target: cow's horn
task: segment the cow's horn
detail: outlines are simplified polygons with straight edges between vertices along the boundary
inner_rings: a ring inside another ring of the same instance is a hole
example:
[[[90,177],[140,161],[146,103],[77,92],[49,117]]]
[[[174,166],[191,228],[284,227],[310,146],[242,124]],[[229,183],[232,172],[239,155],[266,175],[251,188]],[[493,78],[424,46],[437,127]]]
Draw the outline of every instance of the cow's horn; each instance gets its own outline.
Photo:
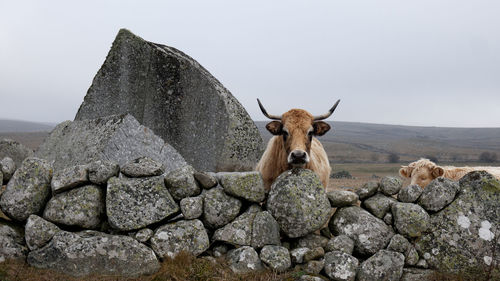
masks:
[[[329,111],[328,113],[322,115],[316,116],[314,116],[314,121],[322,120],[327,118],[332,115],[334,111],[338,105],[340,101],[340,98],[333,106]]]
[[[259,106],[263,114],[268,118],[274,120],[281,120],[281,116],[273,115],[268,114],[267,112],[261,103],[259,99],[257,99]]]

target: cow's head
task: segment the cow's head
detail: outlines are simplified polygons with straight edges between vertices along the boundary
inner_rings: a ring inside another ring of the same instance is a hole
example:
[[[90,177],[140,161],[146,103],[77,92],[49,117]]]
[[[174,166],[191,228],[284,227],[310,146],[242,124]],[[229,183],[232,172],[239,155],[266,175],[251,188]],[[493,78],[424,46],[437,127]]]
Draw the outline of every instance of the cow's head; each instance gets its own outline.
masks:
[[[404,177],[411,178],[411,185],[416,184],[423,188],[427,186],[431,181],[438,177],[443,176],[445,170],[431,161],[427,159],[421,159],[411,163],[407,166],[402,166],[399,171],[400,175]]]
[[[263,114],[270,119],[275,120],[266,125],[266,129],[272,134],[276,136],[281,136],[283,141],[283,145],[287,155],[288,164],[293,167],[304,167],[310,160],[310,151],[312,139],[313,136],[321,136],[330,130],[330,126],[321,120],[328,118],[334,111],[341,100],[338,100],[328,113],[318,116],[314,116],[302,109],[292,109],[280,116],[268,114],[258,98],[257,100],[260,108]]]

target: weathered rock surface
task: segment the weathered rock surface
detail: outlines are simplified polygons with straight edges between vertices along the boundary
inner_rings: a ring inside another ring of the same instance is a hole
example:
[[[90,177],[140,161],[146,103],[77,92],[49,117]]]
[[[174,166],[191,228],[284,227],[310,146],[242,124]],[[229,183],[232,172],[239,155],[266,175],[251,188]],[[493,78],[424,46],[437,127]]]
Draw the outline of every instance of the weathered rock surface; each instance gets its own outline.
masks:
[[[261,212],[256,212],[255,217],[252,224],[252,233],[251,246],[255,248],[260,248],[266,245],[280,245],[280,230],[279,226],[277,222],[271,214],[267,211],[263,211]]]
[[[358,273],[356,280],[361,281],[385,280],[390,281],[399,281],[403,273],[404,259],[404,255],[400,253],[385,250],[381,250],[363,262],[360,267]]]
[[[220,180],[220,183],[224,190],[227,194],[253,202],[257,203],[262,202],[265,198],[265,190],[261,174],[258,172],[252,171],[254,172],[245,172],[241,173],[235,172],[222,172],[217,174],[217,176]]]
[[[358,195],[360,200],[363,200],[375,194],[379,188],[379,183],[374,181],[370,181],[372,182],[368,182],[362,185],[361,188],[357,189],[356,192]]]
[[[0,185],[2,182],[6,183],[11,179],[17,167],[13,159],[9,157],[4,157],[0,162],[1,173],[3,174],[3,181],[0,181]]]
[[[354,242],[352,239],[345,235],[340,235],[330,239],[325,247],[326,252],[336,251],[340,251],[350,255],[352,255],[354,248]]]
[[[27,245],[30,250],[35,250],[40,248],[44,246],[51,240],[53,236],[61,230],[54,224],[36,215],[30,215],[25,226],[25,239]]]
[[[261,261],[265,264],[271,269],[279,272],[283,272],[291,267],[291,261],[290,254],[287,248],[279,246],[268,245],[263,247],[260,253],[260,257]]]
[[[60,170],[69,166],[82,165],[99,160],[105,160],[114,162],[121,166],[140,157],[146,156],[163,164],[167,172],[187,165],[182,156],[171,146],[165,142],[151,130],[143,126],[131,115],[113,115],[100,118],[73,122],[67,121],[60,124],[56,127],[40,146],[36,153],[38,157],[54,162],[54,170]]]
[[[243,246],[250,246],[252,239],[252,226],[256,213],[244,213],[235,219],[235,220],[221,228],[217,229],[214,234],[213,240],[219,241],[223,241],[231,244]]]
[[[345,190],[335,190],[327,193],[327,196],[330,201],[332,207],[336,208],[354,205],[357,203],[358,199],[359,198],[357,194],[353,192]]]
[[[26,158],[35,156],[33,150],[22,144],[18,142],[11,139],[0,139],[0,159],[7,157],[11,158],[15,163],[16,167],[20,167],[22,163]]]
[[[382,193],[378,193],[371,197],[370,197],[364,201],[363,200],[363,205],[365,208],[367,210],[378,218],[383,219],[387,212],[391,210],[391,205],[397,201],[394,198],[386,196]]]
[[[329,225],[330,229],[334,235],[346,235],[354,241],[354,253],[364,256],[369,256],[374,254],[378,251],[385,248],[394,234],[393,230],[381,220],[375,217],[366,211],[356,206],[346,207],[337,210],[330,221]]]
[[[87,165],[88,169],[89,179],[92,183],[99,185],[105,185],[110,178],[113,177],[118,176],[119,170],[119,165],[114,162],[103,160],[98,160],[91,163]]]
[[[331,280],[340,281],[354,281],[355,279],[357,270],[359,265],[359,261],[354,257],[344,252],[338,251],[333,251],[325,254],[325,272]]]
[[[402,187],[402,183],[403,183],[401,179],[396,177],[387,176],[383,178],[382,179],[380,183],[380,191],[384,194],[388,196],[390,196],[398,193]]]
[[[293,263],[296,264],[301,264],[305,262],[304,259],[305,254],[310,251],[310,249],[305,247],[300,247],[302,248],[296,248],[290,251],[290,255]]]
[[[309,274],[314,274],[318,275],[323,269],[325,264],[324,260],[312,260],[308,262],[303,266],[303,271],[304,271]]]
[[[195,170],[190,166],[184,166],[184,167],[176,169],[165,174],[165,183],[167,188],[174,199],[179,200],[188,197],[195,196],[199,194],[201,190],[194,178],[193,174]]]
[[[154,233],[153,230],[152,230],[148,228],[144,228],[140,230],[134,235],[134,237],[135,239],[140,242],[146,242],[152,237]]]
[[[256,251],[252,247],[244,246],[237,249],[232,250],[228,252],[227,257],[228,261],[233,272],[238,273],[246,273],[254,271],[262,270],[263,266],[259,257]]]
[[[218,182],[215,176],[211,175],[210,173],[202,172],[195,172],[193,175],[198,182],[203,188],[208,189],[217,186]]]
[[[47,204],[43,213],[44,219],[54,222],[70,226],[78,226],[89,229],[96,229],[101,222],[101,217],[103,216],[105,207],[104,204],[105,199],[104,192],[100,187],[93,185],[89,185],[77,188],[58,194],[51,198]]]
[[[321,247],[317,247],[311,249],[304,254],[304,261],[307,262],[314,260],[317,260],[324,257],[325,253],[324,249]]]
[[[120,170],[123,174],[129,177],[142,177],[159,176],[164,172],[164,168],[162,164],[148,157],[140,157],[133,160],[122,166]]]
[[[392,237],[388,246],[387,245],[387,250],[388,250],[396,252],[405,253],[411,246],[410,242],[403,236],[399,234],[397,234]]]
[[[399,202],[392,205],[392,212],[394,219],[394,225],[397,231],[401,234],[407,237],[411,238],[415,238],[421,236],[429,227],[430,217],[428,213],[420,206],[416,204],[410,203],[403,203]]]
[[[203,196],[204,200],[203,205],[204,210],[203,215],[203,221],[211,228],[219,228],[225,225],[233,220],[238,214],[241,208],[242,204],[240,200],[227,195],[223,191],[222,187],[218,187],[208,190]]]
[[[89,179],[88,178],[88,171],[87,166],[83,165],[79,165],[70,167],[60,170],[55,171],[52,178],[51,183],[52,193],[59,193],[81,185],[88,183]]]
[[[306,247],[311,249],[319,247],[325,248],[327,244],[329,241],[329,239],[320,235],[314,234],[309,234],[305,236],[298,239],[294,244],[294,248]]]
[[[442,209],[454,200],[455,196],[459,189],[458,183],[449,179],[440,177],[432,181],[423,191],[417,203],[422,206],[426,211],[431,211],[436,212]]]
[[[431,280],[433,279],[431,279],[435,273],[433,270],[424,269],[412,268],[404,268],[403,270],[403,274],[400,280],[401,281],[414,281]]]
[[[137,241],[131,237],[125,236],[116,236],[94,231],[85,231],[77,233],[73,233],[62,231],[54,235],[51,241],[44,247],[29,253],[28,258],[28,263],[38,268],[46,268],[60,271],[73,276],[84,276],[92,274],[129,276],[133,277],[146,274],[152,274],[158,270],[160,266],[158,261],[152,250]]]
[[[74,120],[93,119],[107,115],[130,113],[142,124],[150,128],[167,142],[174,146],[195,169],[208,171],[225,170],[230,167],[239,166],[246,168],[252,168],[259,158],[263,148],[262,139],[257,128],[245,110],[229,91],[196,61],[182,52],[171,47],[146,41],[123,28],[118,34],[104,64],[96,75]]]
[[[452,203],[436,214],[431,215],[429,229],[421,238],[416,241],[416,248],[420,255],[424,257],[431,268],[458,273],[465,272],[479,268],[487,268],[491,265],[500,265],[500,248],[498,244],[498,227],[500,223],[500,209],[498,205],[500,201],[500,182],[486,172],[473,172],[464,176],[460,181],[460,191],[457,197]]]
[[[23,221],[27,219],[29,215],[39,213],[43,208],[45,203],[50,195],[50,183],[52,175],[52,167],[47,161],[32,157],[26,159],[16,171],[1,196],[0,201],[0,206],[3,212],[11,218],[19,221]]]
[[[294,169],[285,172],[278,177],[271,187],[267,201],[267,210],[273,215],[280,226],[280,228],[288,237],[293,238],[300,237],[320,229],[327,221],[329,217],[331,207],[323,186],[321,183],[317,174],[310,170],[304,169]]]
[[[170,195],[166,188],[162,177],[132,178],[119,178],[113,177],[108,182],[106,201],[106,211],[110,225],[115,228],[124,231],[139,229],[162,220],[179,211],[179,207]]]
[[[179,252],[184,251],[196,256],[207,250],[209,246],[209,238],[201,220],[194,219],[196,220],[184,220],[164,225],[158,228],[151,239],[151,245],[154,251],[161,257],[175,257]]]
[[[203,211],[203,197],[199,196],[195,197],[188,197],[184,198],[180,201],[180,205],[181,211],[185,219],[194,219],[198,218],[202,215]]]
[[[23,235],[20,230],[1,221],[0,222],[0,262],[10,259],[20,259],[24,260],[27,253],[27,249],[24,243],[24,239]]]
[[[423,191],[423,190],[420,186],[416,185],[408,185],[400,190],[398,194],[398,201],[406,203],[413,203],[418,200],[418,199],[421,195]]]

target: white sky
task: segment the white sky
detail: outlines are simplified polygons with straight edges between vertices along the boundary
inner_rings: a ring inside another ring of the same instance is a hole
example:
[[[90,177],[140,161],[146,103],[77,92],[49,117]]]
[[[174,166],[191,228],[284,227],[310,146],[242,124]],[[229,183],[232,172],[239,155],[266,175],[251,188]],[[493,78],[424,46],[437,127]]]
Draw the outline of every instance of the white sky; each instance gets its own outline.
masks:
[[[291,108],[304,108],[315,114],[325,113],[338,98],[343,99],[331,120],[411,125],[469,127],[500,127],[500,1],[436,0],[402,1],[398,0],[288,1],[117,1],[44,1],[0,0],[0,118],[53,122],[73,119],[96,73],[102,64],[119,29],[124,27],[147,40],[172,46],[183,51],[198,61],[226,86],[245,107],[253,119],[264,120],[255,100],[260,98],[270,113],[280,114]]]

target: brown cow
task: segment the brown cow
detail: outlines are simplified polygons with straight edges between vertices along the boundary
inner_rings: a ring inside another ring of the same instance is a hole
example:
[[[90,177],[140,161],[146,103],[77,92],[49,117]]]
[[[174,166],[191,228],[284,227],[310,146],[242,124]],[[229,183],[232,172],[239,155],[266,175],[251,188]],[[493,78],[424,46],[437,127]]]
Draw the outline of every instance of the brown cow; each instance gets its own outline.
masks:
[[[423,188],[425,187],[434,179],[441,176],[447,178],[457,181],[466,174],[472,171],[479,171],[484,170],[491,174],[500,180],[500,167],[465,167],[443,166],[439,166],[427,159],[423,158],[419,160],[411,163],[407,166],[402,166],[399,172],[401,176],[411,178],[411,185],[416,184]]]
[[[309,169],[318,174],[325,188],[327,187],[331,168],[329,162],[327,155],[322,145],[315,136],[321,136],[330,130],[330,126],[326,122],[320,121],[329,117],[334,111],[340,101],[339,99],[327,114],[318,116],[314,116],[302,109],[292,109],[280,116],[273,115],[269,115],[262,105],[260,100],[256,99],[263,114],[270,119],[275,120],[266,125],[266,129],[274,136],[270,139],[266,149],[255,169],[262,174],[266,190],[269,190],[271,185],[278,176],[285,171],[291,168],[298,167]]]

